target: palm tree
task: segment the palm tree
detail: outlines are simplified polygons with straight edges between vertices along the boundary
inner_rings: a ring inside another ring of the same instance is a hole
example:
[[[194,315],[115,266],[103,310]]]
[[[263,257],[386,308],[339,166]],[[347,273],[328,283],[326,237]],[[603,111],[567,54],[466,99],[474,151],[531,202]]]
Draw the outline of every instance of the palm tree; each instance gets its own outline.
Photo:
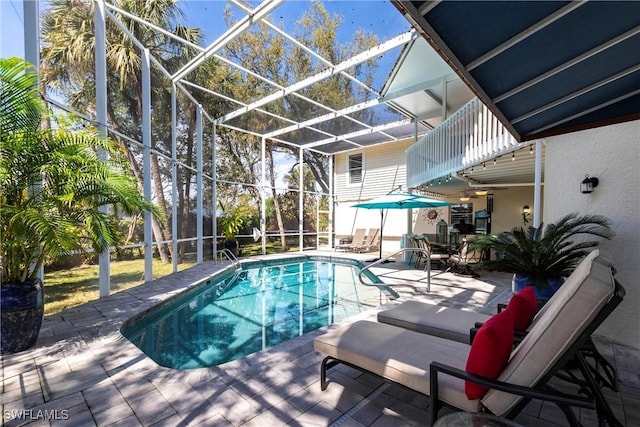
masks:
[[[32,65],[19,58],[0,59],[0,137],[0,250],[2,294],[4,299],[6,289],[17,289],[34,286],[42,292],[37,275],[45,260],[61,258],[75,251],[93,250],[99,252],[117,243],[120,234],[118,221],[101,207],[112,206],[131,216],[145,210],[157,211],[153,205],[142,197],[135,181],[125,170],[123,153],[115,142],[97,137],[95,132],[85,131],[73,133],[63,129],[41,129],[40,124],[45,108],[37,90],[37,75],[32,71]],[[10,305],[3,301],[2,324],[2,352],[24,349],[8,343],[11,336],[16,335],[22,340],[27,335],[30,339],[26,349],[35,343],[42,318],[42,301],[41,297],[31,327],[37,327],[35,332],[21,330],[25,317],[11,317]],[[102,149],[111,156],[109,161],[102,160],[97,153]]]
[[[479,265],[489,270],[506,272],[521,276],[527,276],[526,283],[535,285],[538,291],[543,291],[551,286],[548,281],[569,276],[581,260],[599,244],[599,239],[588,240],[583,237],[595,236],[601,238],[610,239],[614,234],[611,228],[611,222],[608,218],[598,215],[587,215],[579,216],[573,212],[563,217],[556,222],[538,227],[530,226],[526,229],[517,226],[510,231],[494,235],[480,236],[475,238],[470,247],[477,249],[494,250],[499,258],[483,262]]]
[[[89,112],[93,109],[94,97],[94,42],[93,3],[80,0],[53,0],[43,19],[43,38],[45,45],[42,54],[42,80],[62,91],[72,106],[80,112]],[[112,129],[140,140],[140,126],[142,90],[140,78],[141,56],[137,47],[113,22],[107,21],[108,122]],[[135,0],[120,0],[111,3],[190,42],[198,43],[201,38],[200,30],[180,25],[182,14],[174,0],[159,0],[142,2]],[[154,57],[160,59],[169,71],[176,71],[193,53],[189,47],[185,47],[174,40],[124,16],[118,16],[134,36],[144,43]],[[167,216],[167,203],[164,196],[161,166],[156,155],[151,155],[151,172],[155,198],[163,217]],[[154,110],[154,116],[168,115],[167,92],[162,90],[161,77],[156,69],[152,69],[153,101],[159,105]],[[142,188],[143,177],[138,161],[139,153],[115,133],[113,136],[127,153],[131,170]],[[163,225],[154,217],[152,225],[155,240],[160,242],[172,239],[168,221]],[[169,262],[171,245],[158,244],[159,251],[162,262]],[[170,136],[155,134],[152,144],[171,140]],[[156,121],[169,123],[168,117],[164,116]]]

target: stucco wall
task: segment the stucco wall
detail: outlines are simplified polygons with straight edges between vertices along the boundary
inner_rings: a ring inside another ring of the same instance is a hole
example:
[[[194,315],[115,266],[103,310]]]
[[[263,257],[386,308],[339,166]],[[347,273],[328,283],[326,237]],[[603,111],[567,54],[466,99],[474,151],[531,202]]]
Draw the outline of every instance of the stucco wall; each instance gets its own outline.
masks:
[[[491,229],[492,233],[498,233],[508,231],[517,226],[524,226],[522,214],[522,208],[526,205],[530,207],[530,222],[526,225],[533,225],[533,218],[534,206],[533,202],[534,196],[534,186],[519,186],[506,189],[494,190],[493,202],[492,223]]]
[[[597,332],[614,341],[640,348],[640,128],[640,120],[547,138],[547,150],[545,170],[544,215],[545,222],[553,221],[570,212],[581,214],[600,214],[608,216],[612,220],[616,236],[610,241],[604,241],[600,246],[601,250],[612,256],[617,272],[616,277],[628,292],[624,301]],[[599,179],[599,184],[592,194],[581,194],[579,186],[586,174]]]

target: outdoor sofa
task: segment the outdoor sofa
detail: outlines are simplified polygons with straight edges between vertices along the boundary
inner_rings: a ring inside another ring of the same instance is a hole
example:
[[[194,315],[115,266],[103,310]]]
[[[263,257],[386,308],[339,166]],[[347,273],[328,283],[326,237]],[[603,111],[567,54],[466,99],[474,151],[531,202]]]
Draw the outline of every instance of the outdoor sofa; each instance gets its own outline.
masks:
[[[314,349],[327,355],[321,363],[321,389],[327,389],[327,370],[341,363],[403,385],[431,397],[431,423],[435,422],[439,411],[443,405],[469,412],[487,412],[508,418],[514,418],[532,398],[554,402],[560,407],[571,425],[580,425],[571,407],[596,407],[599,416],[608,418],[606,403],[599,386],[580,351],[589,340],[592,333],[623,299],[625,291],[614,278],[610,263],[596,252],[584,259],[554,297],[548,302],[513,350],[509,347],[505,366],[500,368],[492,378],[467,373],[470,352],[477,354],[481,348],[485,360],[498,359],[492,353],[494,346],[485,342],[485,337],[495,337],[497,329],[486,327],[482,342],[477,339],[471,344],[428,334],[385,323],[361,321],[332,330],[314,340]],[[571,360],[575,360],[588,389],[587,397],[560,394],[551,389],[547,382]],[[468,397],[468,389],[477,388],[478,383],[490,389],[480,396]],[[614,425],[618,424],[614,417],[609,422]],[[498,333],[498,339],[504,341]]]

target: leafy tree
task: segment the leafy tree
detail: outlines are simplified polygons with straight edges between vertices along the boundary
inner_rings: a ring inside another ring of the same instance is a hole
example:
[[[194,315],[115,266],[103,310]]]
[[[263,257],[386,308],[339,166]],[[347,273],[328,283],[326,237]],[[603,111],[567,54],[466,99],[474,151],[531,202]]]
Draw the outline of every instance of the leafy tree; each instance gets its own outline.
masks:
[[[89,114],[95,111],[93,2],[77,0],[52,0],[50,7],[43,16],[43,39],[45,46],[42,52],[42,80],[67,99],[71,106],[80,112]],[[135,140],[141,141],[142,90],[141,81],[141,55],[135,43],[111,21],[107,21],[107,53],[108,95],[107,104],[109,127],[115,131],[113,137],[126,152],[131,170],[141,186],[143,179],[140,165],[141,151],[118,134],[130,135]],[[181,11],[173,0],[162,0],[143,2],[132,0],[119,0],[115,5],[188,41],[196,43],[201,39],[200,30],[180,25]],[[159,59],[168,70],[175,71],[194,52],[171,38],[124,16],[117,16],[136,38],[143,42],[153,56]],[[162,152],[171,152],[166,146],[171,140],[166,123],[170,123],[166,88],[157,69],[152,69],[153,104],[154,118],[152,148]],[[167,217],[168,204],[164,196],[161,164],[154,152],[151,158],[151,172],[155,198],[163,217]],[[154,217],[152,227],[156,241],[169,240],[172,234],[167,220],[164,225]],[[170,246],[159,244],[159,252],[163,262],[168,262]]]
[[[256,75],[262,76],[282,87],[325,69],[326,62],[310,56],[260,23],[226,46],[227,54],[232,60],[256,73],[250,74],[220,66],[212,57],[188,75],[189,80],[227,96],[248,103],[274,92],[275,88]],[[43,36],[42,75],[49,88],[56,90],[78,111],[91,115],[94,110],[94,88],[93,3],[80,0],[53,0],[43,18]],[[186,221],[195,207],[194,174],[190,168],[194,166],[195,104],[179,93],[178,128],[178,159],[188,166],[179,169],[177,194],[172,194],[171,201],[164,199],[173,164],[158,158],[155,153],[170,154],[170,81],[152,66],[152,177],[154,197],[164,217],[168,217],[169,203],[177,203],[181,218],[178,235],[185,236],[189,227]],[[141,141],[141,61],[139,49],[114,23],[107,20],[108,121],[113,137],[126,152],[131,170],[142,186],[141,148],[120,137],[120,133]],[[238,195],[248,195],[258,211],[263,196],[258,186],[261,182],[260,140],[254,136],[219,127],[217,131],[218,195],[228,206],[239,199]],[[330,63],[338,63],[377,43],[375,36],[362,31],[355,32],[351,43],[339,44],[335,39],[342,17],[329,15],[322,2],[316,1],[296,25],[295,35],[304,44],[317,51]],[[200,29],[183,26],[179,3],[172,0],[142,1],[132,0],[115,0],[112,4],[197,45],[201,39]],[[196,54],[192,48],[114,11],[118,18],[169,72],[175,72]],[[345,75],[339,74],[302,91],[302,95],[336,109],[352,104],[354,99],[363,100],[372,95]],[[297,96],[290,96],[263,107],[266,111],[296,120],[327,111]],[[302,155],[318,186],[329,193],[328,156],[307,150]],[[255,112],[236,118],[234,124],[254,130],[258,135],[283,124],[268,113]],[[284,155],[298,159],[298,147],[267,140],[267,179],[275,186],[274,158]],[[230,110],[223,98],[193,90],[193,94],[214,118]],[[376,62],[371,60],[348,71],[369,85],[372,81]],[[153,229],[155,241],[169,240],[171,236],[170,221],[160,222],[154,219]],[[346,119],[338,124],[331,122],[318,125],[323,131],[339,134],[346,130]],[[284,234],[284,223],[274,188],[272,194],[279,230]],[[204,167],[210,170],[211,146],[204,144]],[[160,243],[159,249],[162,260],[168,262],[171,248]],[[208,190],[203,195],[207,206],[215,206]],[[372,113],[364,111],[352,115],[358,120]],[[229,26],[235,21],[228,9],[225,16]],[[210,140],[210,128],[206,127],[204,139]],[[181,243],[177,257],[181,259],[184,247]],[[300,131],[291,138],[303,138],[304,132]]]
[[[326,61],[311,57],[302,49],[287,42],[263,24],[255,26],[227,45],[227,54],[241,65],[276,84],[285,87],[325,69],[328,61],[333,64],[339,63],[366,49],[377,45],[376,35],[357,30],[351,42],[343,45],[337,42],[336,37],[342,18],[327,11],[322,2],[314,1],[308,10],[296,24],[294,35],[301,43],[318,52]],[[366,100],[372,94],[346,76],[339,74],[301,90],[301,95],[317,102],[323,103],[336,110],[352,105],[355,99]],[[296,96],[290,96],[263,106],[264,110],[296,121],[328,112],[315,104]],[[275,219],[281,234],[281,244],[284,249],[284,219],[275,189],[275,173],[272,160],[277,152],[293,159],[298,159],[298,147],[273,141],[267,141],[268,168],[267,175],[271,183]],[[252,75],[242,76],[243,84],[230,87],[235,98],[247,103],[275,92],[274,86]],[[303,154],[304,160],[316,183],[325,193],[329,193],[328,156],[306,149]],[[237,118],[238,124],[260,133],[276,127],[280,124],[273,116],[255,111]],[[377,64],[374,59],[348,70],[367,85],[371,84]],[[317,126],[322,130],[336,135],[350,130],[332,121]],[[227,148],[240,152],[245,141],[238,139]],[[296,131],[287,137],[302,140],[308,131]],[[367,119],[371,112],[361,111],[352,116],[358,119]],[[229,26],[234,23],[234,16],[227,10],[225,17]],[[239,173],[247,179],[248,168],[243,168]]]

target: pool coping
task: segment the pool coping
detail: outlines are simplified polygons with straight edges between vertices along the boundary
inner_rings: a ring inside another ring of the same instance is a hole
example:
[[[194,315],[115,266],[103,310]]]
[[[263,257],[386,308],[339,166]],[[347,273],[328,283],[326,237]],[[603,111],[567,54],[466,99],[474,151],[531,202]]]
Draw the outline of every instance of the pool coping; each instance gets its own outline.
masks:
[[[373,309],[359,315],[351,316],[343,322],[337,322],[242,357],[216,366],[183,370],[161,366],[154,361],[122,334],[122,329],[130,323],[146,315],[159,305],[167,303],[178,298],[209,280],[228,273],[235,268],[233,263],[227,261],[221,262],[209,261],[184,271],[154,280],[152,284],[156,294],[146,303],[141,304],[136,311],[119,317],[99,329],[100,342],[106,347],[118,349],[111,356],[114,362],[136,375],[151,382],[184,382],[194,385],[198,383],[218,378],[222,375],[232,376],[254,365],[265,362],[275,355],[294,350],[307,344],[330,327],[351,322],[360,315],[367,318],[371,316]],[[278,256],[260,256],[239,260],[242,266],[254,264],[265,265],[276,265],[284,260],[296,260],[303,259],[338,262],[358,266],[363,266],[361,261],[343,256],[338,256],[307,254],[282,254]],[[188,282],[178,287],[172,286],[182,273],[194,272],[199,271],[211,269],[210,275],[199,275],[197,280]],[[134,295],[140,290],[146,294],[150,284],[144,284],[123,292]]]

